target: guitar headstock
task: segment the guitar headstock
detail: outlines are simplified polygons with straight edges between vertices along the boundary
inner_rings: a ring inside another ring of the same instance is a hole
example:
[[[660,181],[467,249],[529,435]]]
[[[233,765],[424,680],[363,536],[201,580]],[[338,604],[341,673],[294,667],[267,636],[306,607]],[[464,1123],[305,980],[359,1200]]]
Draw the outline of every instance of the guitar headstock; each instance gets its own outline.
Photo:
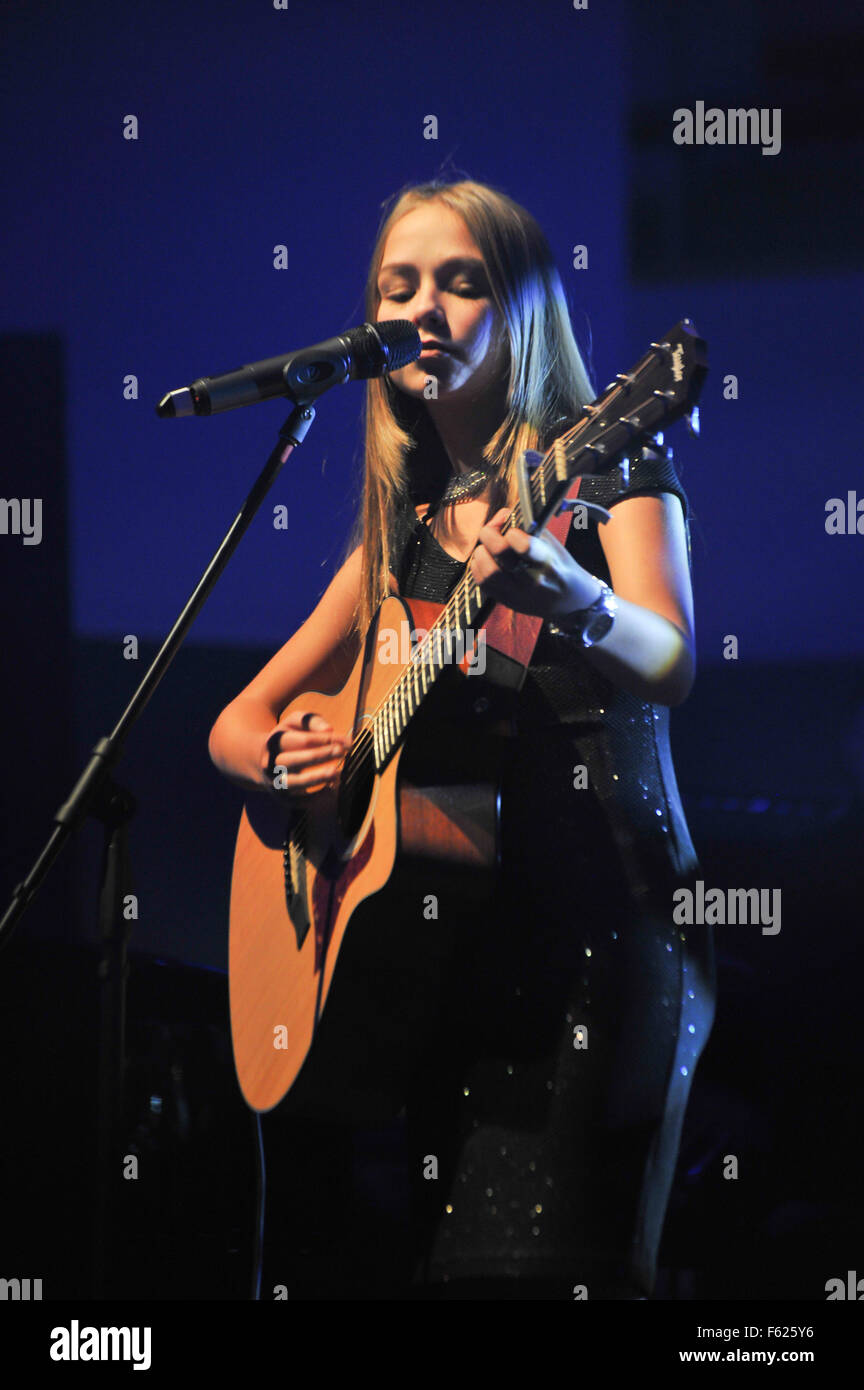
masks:
[[[651,344],[645,356],[627,373],[619,374],[592,404],[585,406],[577,424],[557,439],[545,455],[527,453],[517,469],[519,489],[516,524],[531,532],[541,528],[555,511],[577,475],[588,476],[606,471],[660,428],[688,415],[693,432],[699,432],[695,420],[697,401],[708,370],[707,346],[688,318],[675,325],[660,341]]]

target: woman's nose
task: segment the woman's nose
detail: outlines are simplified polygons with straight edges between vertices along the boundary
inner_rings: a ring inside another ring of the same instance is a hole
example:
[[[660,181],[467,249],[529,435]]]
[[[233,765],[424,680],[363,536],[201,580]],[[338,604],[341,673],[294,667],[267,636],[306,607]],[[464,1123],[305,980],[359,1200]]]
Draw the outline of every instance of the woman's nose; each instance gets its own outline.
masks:
[[[417,330],[438,337],[445,338],[449,336],[449,332],[444,314],[439,308],[431,306],[426,310],[415,312],[412,316],[412,322]]]
[[[411,316],[414,322],[419,324],[425,320],[434,320],[441,323],[444,319],[443,309],[440,303],[438,290],[433,286],[420,286],[411,306]]]

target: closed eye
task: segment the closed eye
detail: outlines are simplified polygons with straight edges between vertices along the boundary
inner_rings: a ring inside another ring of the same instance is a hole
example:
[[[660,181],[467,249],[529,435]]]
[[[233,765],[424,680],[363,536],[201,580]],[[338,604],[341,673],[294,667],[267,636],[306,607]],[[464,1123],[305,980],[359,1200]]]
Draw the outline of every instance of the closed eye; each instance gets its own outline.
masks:
[[[462,297],[480,297],[487,292],[485,288],[472,282],[460,282],[451,284],[448,288],[450,292],[455,293]],[[380,292],[382,299],[400,303],[406,302],[413,297],[414,291],[404,289],[394,290]]]

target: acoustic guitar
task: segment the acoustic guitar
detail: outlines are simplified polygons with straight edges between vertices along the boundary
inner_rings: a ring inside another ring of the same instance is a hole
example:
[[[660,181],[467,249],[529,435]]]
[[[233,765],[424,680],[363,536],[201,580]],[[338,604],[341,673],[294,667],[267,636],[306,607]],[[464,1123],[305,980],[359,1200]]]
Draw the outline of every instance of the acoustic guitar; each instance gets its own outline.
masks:
[[[462,870],[474,889],[494,874],[498,851],[498,790],[492,781],[415,786],[399,776],[406,736],[442,678],[469,680],[481,635],[493,647],[497,605],[483,596],[467,568],[445,605],[391,595],[380,604],[348,680],[337,693],[306,692],[292,700],[281,715],[297,710],[321,714],[334,729],[352,731],[338,782],[282,806],[275,792],[250,793],[243,808],[235,850],[230,903],[229,978],[233,1048],[239,1085],[249,1107],[262,1112],[275,1107],[293,1085],[310,1051],[322,1018],[345,933],[357,906],[386,885],[398,860]],[[591,506],[571,496],[577,479],[620,465],[661,427],[686,414],[696,430],[696,403],[707,369],[706,345],[686,318],[649,350],[630,372],[619,375],[543,455],[529,450],[517,466],[518,500],[507,522],[537,535],[564,506]]]

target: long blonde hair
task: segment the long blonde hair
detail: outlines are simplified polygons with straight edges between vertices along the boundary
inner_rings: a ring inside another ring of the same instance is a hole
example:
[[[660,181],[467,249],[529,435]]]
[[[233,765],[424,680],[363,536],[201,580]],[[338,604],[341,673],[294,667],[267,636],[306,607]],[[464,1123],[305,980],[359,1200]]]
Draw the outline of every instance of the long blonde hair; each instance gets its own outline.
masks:
[[[367,321],[377,321],[380,300],[378,278],[387,236],[398,220],[420,205],[438,201],[461,216],[483,257],[492,297],[503,317],[509,345],[509,378],[506,416],[482,452],[494,476],[487,519],[500,507],[515,503],[515,461],[525,449],[546,448],[570,425],[595,395],[573,333],[563,287],[544,233],[530,213],[502,192],[479,182],[464,180],[456,183],[432,182],[408,186],[388,200],[373,251],[366,288],[365,311]],[[388,594],[392,530],[398,511],[423,498],[423,455],[427,466],[425,481],[429,486],[428,457],[437,437],[423,402],[401,393],[385,376],[367,381],[365,408],[365,467],[362,499],[347,550],[363,544],[361,591],[355,619],[357,631],[365,632],[381,600]],[[409,480],[405,456],[417,450],[419,468]]]

